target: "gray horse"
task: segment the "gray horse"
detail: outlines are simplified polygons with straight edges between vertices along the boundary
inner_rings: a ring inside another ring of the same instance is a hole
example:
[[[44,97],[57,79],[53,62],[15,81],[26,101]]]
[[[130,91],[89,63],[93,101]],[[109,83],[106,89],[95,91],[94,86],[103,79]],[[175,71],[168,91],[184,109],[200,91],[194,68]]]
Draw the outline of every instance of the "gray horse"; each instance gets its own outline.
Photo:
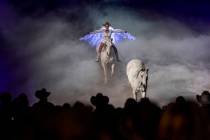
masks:
[[[137,59],[132,59],[132,60],[128,62],[127,67],[126,73],[127,73],[128,80],[132,89],[133,97],[137,102],[139,99],[139,93],[141,96],[141,98],[145,98],[146,96],[147,85],[148,75],[148,70],[145,66],[145,65],[141,60]]]
[[[110,41],[106,41],[105,45],[104,46],[101,51],[100,58],[101,65],[103,69],[104,73],[104,83],[107,84],[109,79],[110,79],[113,77],[115,70],[116,62],[116,58],[114,50],[112,44],[113,46],[111,39]],[[110,75],[110,78],[109,77]]]

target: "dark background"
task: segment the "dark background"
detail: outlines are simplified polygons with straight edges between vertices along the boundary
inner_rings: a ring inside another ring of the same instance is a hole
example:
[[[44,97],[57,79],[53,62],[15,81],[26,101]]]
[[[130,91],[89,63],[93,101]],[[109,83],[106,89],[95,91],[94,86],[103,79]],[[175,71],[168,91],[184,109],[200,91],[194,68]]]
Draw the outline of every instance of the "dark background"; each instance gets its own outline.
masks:
[[[132,58],[136,57],[145,61],[150,69],[150,79],[149,96],[159,102],[164,103],[177,95],[181,95],[193,97],[200,92],[210,87],[209,76],[209,70],[210,66],[209,62],[210,56],[209,46],[210,2],[206,0],[190,0],[186,1],[180,0],[120,0],[0,0],[0,7],[0,91],[11,91],[15,96],[22,92],[26,92],[30,97],[31,102],[34,102],[33,92],[37,89],[45,87],[53,92],[51,100],[57,103],[62,103],[65,101],[83,100],[87,101],[89,97],[97,92],[104,92],[111,97],[111,101],[115,104],[120,105],[126,98],[130,96],[130,92],[124,72],[120,72],[120,77],[116,81],[115,86],[111,87],[107,87],[101,84],[101,74],[98,65],[94,62],[95,56],[95,50],[84,43],[79,42],[79,38],[89,32],[98,28],[107,20],[111,22],[114,27],[128,30],[137,37],[137,41],[121,43],[118,47],[123,63],[121,67],[123,69],[125,64]]]

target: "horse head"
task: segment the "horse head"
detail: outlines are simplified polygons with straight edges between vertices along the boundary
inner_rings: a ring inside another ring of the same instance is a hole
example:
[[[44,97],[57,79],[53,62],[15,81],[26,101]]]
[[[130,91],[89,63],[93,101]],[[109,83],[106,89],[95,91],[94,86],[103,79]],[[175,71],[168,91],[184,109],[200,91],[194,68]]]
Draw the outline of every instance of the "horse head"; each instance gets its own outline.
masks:
[[[112,43],[111,41],[107,41],[105,47],[107,56],[110,56],[111,55]]]
[[[140,71],[138,77],[138,81],[139,79],[138,84],[137,91],[135,92],[140,92],[141,93],[143,98],[146,96],[147,85],[148,75],[148,69],[146,69],[143,65],[143,67]]]

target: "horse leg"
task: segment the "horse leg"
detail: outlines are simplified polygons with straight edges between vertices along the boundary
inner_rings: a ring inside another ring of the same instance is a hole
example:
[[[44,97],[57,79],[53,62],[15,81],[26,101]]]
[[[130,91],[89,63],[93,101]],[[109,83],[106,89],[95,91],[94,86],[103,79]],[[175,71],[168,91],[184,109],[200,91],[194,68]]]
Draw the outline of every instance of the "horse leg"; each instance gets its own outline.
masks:
[[[113,77],[115,70],[115,64],[112,64],[111,67],[111,79]]]
[[[141,94],[142,98],[145,98],[146,96],[146,92],[143,91]]]
[[[136,101],[139,101],[139,92],[137,92],[135,93],[136,99]]]
[[[141,98],[145,98],[146,96],[146,86],[145,85],[141,85],[140,89],[141,97]]]
[[[107,84],[108,83],[107,72],[107,67],[104,63],[103,65],[104,75],[104,83]]]
[[[136,90],[133,89],[133,97],[137,102]]]

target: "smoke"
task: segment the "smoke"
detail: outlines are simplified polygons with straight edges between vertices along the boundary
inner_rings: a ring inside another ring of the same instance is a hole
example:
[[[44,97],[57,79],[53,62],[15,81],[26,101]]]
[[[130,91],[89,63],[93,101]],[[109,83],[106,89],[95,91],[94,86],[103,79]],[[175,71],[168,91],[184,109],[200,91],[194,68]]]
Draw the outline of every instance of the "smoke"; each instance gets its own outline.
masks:
[[[139,14],[127,8],[109,8],[101,9],[97,7],[88,7],[84,9],[87,17],[78,19],[68,18],[68,14],[78,13],[79,9],[69,10],[61,17],[53,13],[47,15],[43,18],[24,17],[6,37],[14,47],[8,48],[6,51],[10,58],[4,60],[9,64],[3,66],[11,70],[12,77],[6,85],[4,90],[12,91],[16,93],[25,92],[29,95],[31,102],[35,102],[34,95],[35,90],[45,87],[51,92],[50,101],[59,104],[66,102],[75,102],[77,99],[88,103],[90,97],[98,92],[101,92],[110,97],[110,102],[121,107],[127,98],[132,96],[131,91],[125,73],[125,68],[128,61],[134,58],[138,58],[145,62],[149,70],[149,75],[148,96],[157,102],[163,104],[180,95],[194,98],[195,94],[199,94],[203,90],[208,89],[210,84],[209,78],[210,72],[210,61],[210,53],[208,44],[210,44],[210,37],[206,34],[196,32],[185,24],[175,19],[167,17],[159,17],[155,19],[150,15]],[[106,21],[110,21],[114,27],[126,30],[136,36],[136,40],[123,42],[117,45],[122,62],[118,64],[118,69],[114,80],[111,84],[103,85],[103,75],[102,70],[97,62],[95,62],[95,49],[88,46],[88,44],[79,41],[79,38],[92,30],[99,28]]]

